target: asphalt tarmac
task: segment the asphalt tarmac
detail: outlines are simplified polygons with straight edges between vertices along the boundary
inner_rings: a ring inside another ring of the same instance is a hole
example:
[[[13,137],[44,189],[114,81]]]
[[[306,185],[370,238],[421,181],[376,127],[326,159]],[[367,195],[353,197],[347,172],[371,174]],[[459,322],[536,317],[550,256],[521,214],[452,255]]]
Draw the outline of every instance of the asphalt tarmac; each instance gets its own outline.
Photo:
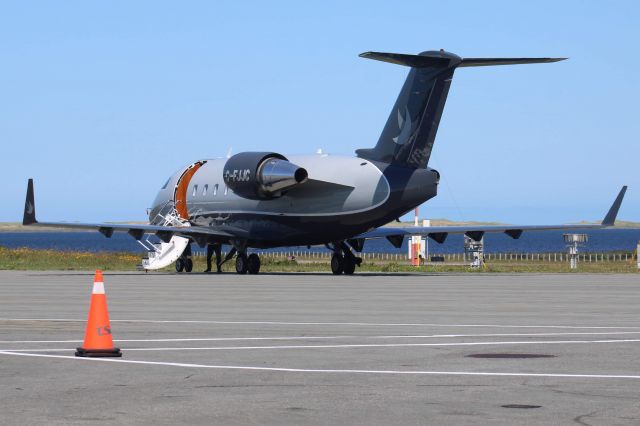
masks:
[[[222,424],[227,425],[300,424],[506,424],[640,424],[640,275],[528,274],[441,274],[433,275],[367,274],[335,277],[329,274],[238,275],[105,273],[105,282],[114,338],[123,352],[123,358],[91,359],[73,357],[75,348],[81,344],[94,275],[76,272],[1,272],[0,277],[0,408],[2,424]]]

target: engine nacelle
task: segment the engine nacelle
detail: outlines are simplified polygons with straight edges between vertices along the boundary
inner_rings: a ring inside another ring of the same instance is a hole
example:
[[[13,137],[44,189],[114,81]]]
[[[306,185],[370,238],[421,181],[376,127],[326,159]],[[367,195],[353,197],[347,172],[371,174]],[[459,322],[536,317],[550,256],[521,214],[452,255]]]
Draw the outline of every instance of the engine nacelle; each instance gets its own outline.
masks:
[[[235,155],[228,159],[223,170],[223,177],[225,184],[241,197],[252,199],[266,199],[279,197],[285,191],[306,181],[309,174],[305,169],[289,162],[285,157],[277,153],[265,152],[243,152]]]

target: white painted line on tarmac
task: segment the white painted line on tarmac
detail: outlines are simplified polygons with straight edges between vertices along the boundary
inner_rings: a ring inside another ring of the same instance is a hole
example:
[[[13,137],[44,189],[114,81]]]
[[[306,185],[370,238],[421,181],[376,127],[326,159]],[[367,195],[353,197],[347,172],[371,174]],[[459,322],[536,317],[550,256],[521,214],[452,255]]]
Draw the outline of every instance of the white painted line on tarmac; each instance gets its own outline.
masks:
[[[0,343],[54,343],[80,343],[84,340],[80,340],[76,339],[77,340],[15,340],[11,341],[11,340],[0,341]]]
[[[33,349],[29,348],[23,348],[19,349],[1,349],[0,352],[36,352],[74,352],[77,350],[74,348],[37,348]]]
[[[254,350],[267,349],[271,350],[288,349],[332,349],[355,348],[391,348],[414,347],[438,347],[461,346],[482,346],[505,345],[554,344],[578,344],[601,343],[635,343],[640,342],[640,339],[625,339],[621,340],[588,340],[576,341],[572,340],[560,341],[518,341],[504,342],[500,341],[488,342],[460,342],[438,343],[413,343],[379,344],[354,344],[332,345],[292,345],[270,346],[237,346],[215,347],[196,347],[182,348],[178,347],[158,348],[131,348],[126,351],[161,351],[200,350]]]
[[[566,332],[538,333],[493,333],[471,334],[445,334],[423,335],[405,335],[373,336],[360,336],[363,337],[383,339],[400,338],[457,338],[490,337],[543,337],[564,336],[597,335],[629,335],[640,334],[640,331],[612,331],[610,332]]]
[[[128,360],[117,358],[90,358],[60,355],[38,354],[14,352],[0,351],[0,354],[14,356],[47,358],[94,362],[104,362],[158,366],[226,370],[238,370],[295,373],[353,374],[388,375],[433,375],[456,376],[477,376],[500,377],[531,377],[554,378],[576,378],[599,379],[640,379],[640,375],[586,374],[562,373],[537,373],[515,372],[476,372],[452,371],[372,370],[326,369],[312,369],[290,368],[220,365],[164,362],[150,361]]]
[[[168,338],[146,339],[113,339],[114,342],[175,342],[208,341],[249,341],[272,340],[296,340],[319,339],[332,339],[355,338],[366,338],[370,336],[292,336],[290,337],[227,337],[205,338]],[[0,341],[0,343],[76,343],[84,341],[82,340],[17,340],[11,341],[8,340],[4,341]],[[634,334],[640,334],[640,332],[627,332]],[[613,334],[611,333],[602,333],[605,334]]]
[[[522,333],[455,334],[408,335],[350,335],[328,336],[288,336],[266,337],[224,337],[202,338],[168,338],[146,339],[114,339],[114,342],[180,342],[213,341],[237,341],[304,340],[361,339],[407,339],[430,338],[464,338],[487,337],[542,337],[565,336],[598,335],[629,335],[640,334],[640,331],[621,331],[615,332],[594,332]],[[72,340],[0,340],[0,344],[13,343],[80,343],[84,340],[78,339]]]
[[[426,323],[378,323],[356,322],[297,322],[275,321],[232,321],[210,320],[158,320],[136,319],[111,319],[111,322],[136,323],[157,323],[162,324],[166,323],[187,324],[213,324],[258,325],[325,325],[348,326],[373,326],[432,327],[462,327],[507,328],[543,328],[566,329],[640,329],[640,326],[582,326],[560,325],[511,325],[489,324],[448,324]],[[22,321],[27,322],[34,321],[57,322],[86,322],[86,319],[37,318],[0,318],[0,321]]]
[[[616,340],[609,339],[605,340],[566,340],[560,341],[556,340],[540,341],[503,341],[481,342],[456,342],[434,343],[409,343],[375,344],[347,344],[325,345],[306,345],[252,346],[227,346],[205,347],[170,347],[130,348],[122,349],[126,351],[195,351],[202,350],[206,351],[215,350],[269,350],[292,349],[328,349],[363,348],[393,348],[416,347],[440,347],[463,346],[492,346],[515,345],[536,345],[559,344],[602,344],[639,343],[640,339],[620,339]],[[19,348],[21,349],[1,349],[5,352],[51,352],[70,351],[75,350],[69,348],[59,349],[35,348],[37,349]]]

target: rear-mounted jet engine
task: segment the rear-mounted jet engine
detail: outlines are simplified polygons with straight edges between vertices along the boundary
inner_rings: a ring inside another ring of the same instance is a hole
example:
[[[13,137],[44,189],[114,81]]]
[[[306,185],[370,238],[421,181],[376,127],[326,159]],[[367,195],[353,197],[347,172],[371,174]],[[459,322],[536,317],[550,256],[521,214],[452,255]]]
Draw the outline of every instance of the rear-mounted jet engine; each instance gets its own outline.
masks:
[[[290,162],[282,155],[270,152],[244,152],[232,156],[226,163],[223,170],[223,177],[225,184],[238,195],[250,199],[266,199],[279,197],[285,191],[305,182],[309,176],[305,169]]]

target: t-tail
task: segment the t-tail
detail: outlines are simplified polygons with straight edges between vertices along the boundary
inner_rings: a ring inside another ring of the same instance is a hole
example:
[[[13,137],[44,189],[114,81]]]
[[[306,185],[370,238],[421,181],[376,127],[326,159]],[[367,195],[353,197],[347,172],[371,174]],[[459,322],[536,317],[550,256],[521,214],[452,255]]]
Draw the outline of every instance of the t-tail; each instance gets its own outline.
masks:
[[[558,62],[567,58],[462,58],[454,54],[441,50],[423,52],[418,55],[372,52],[361,53],[360,57],[378,60],[395,64],[411,67],[410,71],[375,147],[368,149],[359,149],[355,152],[360,158],[414,168],[424,168],[428,163],[454,72],[459,67],[467,67]]]

